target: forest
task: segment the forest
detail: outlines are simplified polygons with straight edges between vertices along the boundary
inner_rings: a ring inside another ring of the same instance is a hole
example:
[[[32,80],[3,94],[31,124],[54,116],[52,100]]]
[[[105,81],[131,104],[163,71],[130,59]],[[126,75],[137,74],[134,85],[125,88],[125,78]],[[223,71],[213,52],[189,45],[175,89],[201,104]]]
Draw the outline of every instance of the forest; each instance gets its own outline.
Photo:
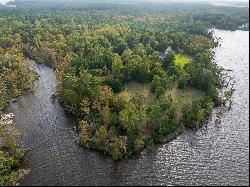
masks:
[[[213,28],[233,30],[239,29],[249,22],[248,8],[216,7],[209,5],[196,5],[174,4],[170,5],[152,4],[127,4],[123,5],[118,3],[90,3],[83,4],[77,1],[71,5],[64,3],[57,7],[57,0],[49,6],[43,1],[14,1],[16,8],[0,7],[0,112],[4,109],[11,100],[31,90],[34,82],[38,77],[34,71],[30,70],[27,58],[54,68],[57,75],[57,95],[65,111],[79,118],[80,138],[80,145],[86,148],[95,149],[112,156],[114,160],[128,158],[150,145],[169,141],[182,132],[184,128],[199,128],[210,115],[213,108],[222,103],[218,90],[223,84],[222,70],[214,61],[214,55],[212,49],[219,44],[213,37]],[[0,163],[0,185],[4,185],[16,175],[12,170],[18,166],[23,154],[21,147],[14,140],[13,135],[15,131],[1,124],[0,135],[1,140]],[[248,31],[248,26],[243,28]]]

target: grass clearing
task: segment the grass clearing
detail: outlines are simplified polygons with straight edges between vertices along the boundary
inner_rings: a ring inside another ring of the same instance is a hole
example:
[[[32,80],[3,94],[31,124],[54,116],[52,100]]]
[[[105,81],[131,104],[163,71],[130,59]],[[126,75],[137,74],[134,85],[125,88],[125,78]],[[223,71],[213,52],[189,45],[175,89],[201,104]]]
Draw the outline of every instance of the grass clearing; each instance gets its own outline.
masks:
[[[201,97],[204,97],[204,93],[201,91],[200,90],[189,87],[187,87],[184,89],[179,89],[177,85],[177,84],[172,88],[173,89],[166,92],[166,96],[170,94],[173,99],[173,103],[174,102],[176,107],[177,107],[178,114],[179,118],[181,115],[181,111],[183,106],[186,105],[190,105],[191,107],[192,102],[203,98]]]
[[[118,94],[118,96],[125,98],[127,100],[129,100],[132,96],[134,94],[138,92],[145,94],[146,98],[146,104],[153,104],[155,101],[155,96],[150,90],[150,83],[140,83],[133,81],[132,81],[125,86],[125,90]]]
[[[199,90],[192,88],[188,87],[184,89],[180,89],[175,86],[174,88],[166,93],[167,95],[171,95],[173,99],[174,99],[176,103],[183,105],[187,104],[191,104],[193,100],[194,101],[200,99],[203,97],[203,92]]]
[[[172,89],[166,92],[166,96],[171,95],[172,99],[173,97],[173,102],[175,102],[175,106],[177,107],[179,112],[181,112],[181,108],[185,105],[191,105],[193,101],[201,99],[203,96],[203,92],[199,90],[189,87],[187,87],[184,89],[183,90],[178,88],[177,85],[178,84],[175,84]],[[118,94],[117,95],[126,99],[127,100],[129,100],[133,94],[137,93],[138,92],[144,93],[146,96],[146,103],[147,105],[151,105],[155,103],[156,99],[155,95],[150,91],[150,83],[139,83],[134,81],[129,83],[128,83],[125,88],[125,90]]]
[[[179,54],[175,55],[175,57],[174,64],[182,68],[184,68],[185,65],[190,63],[192,59],[188,56],[186,55],[180,54]]]

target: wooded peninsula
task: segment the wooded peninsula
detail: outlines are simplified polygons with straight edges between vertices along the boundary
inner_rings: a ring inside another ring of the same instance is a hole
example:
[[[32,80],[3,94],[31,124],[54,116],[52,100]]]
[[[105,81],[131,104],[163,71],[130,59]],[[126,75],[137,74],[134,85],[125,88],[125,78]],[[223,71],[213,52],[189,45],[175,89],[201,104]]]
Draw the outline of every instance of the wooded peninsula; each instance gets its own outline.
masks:
[[[128,158],[150,145],[167,142],[174,138],[186,128],[199,128],[210,116],[213,108],[226,102],[219,96],[219,90],[224,84],[222,69],[214,62],[214,54],[212,49],[218,45],[218,40],[213,37],[213,28],[232,30],[240,29],[248,31],[249,15],[249,8],[223,7],[217,7],[210,5],[204,5],[146,3],[139,4],[100,3],[89,1],[76,1],[70,5],[66,3],[59,6],[57,1],[20,1],[11,2],[15,7],[0,6],[0,115],[10,101],[27,92],[32,90],[34,81],[38,78],[36,72],[30,69],[26,59],[30,59],[53,68],[57,75],[57,90],[55,94],[66,111],[79,119],[80,139],[80,146],[101,151],[106,154],[111,155],[114,160]],[[20,135],[15,129],[3,124],[0,128],[0,186],[14,181],[18,174],[13,169],[17,168],[24,154],[22,148],[14,139],[14,135]]]

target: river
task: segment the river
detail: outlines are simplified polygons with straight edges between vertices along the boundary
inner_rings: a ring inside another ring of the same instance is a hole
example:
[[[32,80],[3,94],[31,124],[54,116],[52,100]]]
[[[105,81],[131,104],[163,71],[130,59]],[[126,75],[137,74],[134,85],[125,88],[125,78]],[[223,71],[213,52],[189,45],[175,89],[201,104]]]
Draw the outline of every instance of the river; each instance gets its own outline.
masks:
[[[53,70],[42,65],[36,67],[37,72],[40,74],[40,78],[35,84],[34,92],[20,98],[17,103],[12,103],[7,109],[8,112],[13,112],[16,116],[16,126],[26,131],[27,135],[22,142],[27,152],[22,167],[30,170],[30,173],[20,180],[20,185],[249,185],[249,72],[249,32],[243,31],[227,31],[215,30],[216,35],[222,38],[221,46],[215,49],[217,63],[227,69],[232,69],[230,73],[235,81],[235,91],[233,97],[232,110],[222,110],[223,115],[221,124],[215,124],[213,117],[209,122],[207,126],[200,129],[198,131],[188,130],[169,143],[156,146],[143,150],[141,154],[131,159],[117,162],[94,151],[85,150],[75,142],[78,136],[74,130],[74,119],[64,113],[63,108],[59,105],[57,100],[50,98],[51,94],[55,91],[55,86],[56,78]]]

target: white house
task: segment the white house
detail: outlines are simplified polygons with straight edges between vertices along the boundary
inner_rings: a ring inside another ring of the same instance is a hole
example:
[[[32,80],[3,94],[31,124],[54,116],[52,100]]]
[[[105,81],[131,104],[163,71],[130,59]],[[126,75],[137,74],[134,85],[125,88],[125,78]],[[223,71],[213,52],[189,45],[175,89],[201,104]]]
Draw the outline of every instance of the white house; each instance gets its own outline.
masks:
[[[160,52],[159,55],[159,59],[162,60],[163,60],[163,59],[169,52],[173,52],[172,48],[170,47],[169,47],[164,51],[166,52]]]

